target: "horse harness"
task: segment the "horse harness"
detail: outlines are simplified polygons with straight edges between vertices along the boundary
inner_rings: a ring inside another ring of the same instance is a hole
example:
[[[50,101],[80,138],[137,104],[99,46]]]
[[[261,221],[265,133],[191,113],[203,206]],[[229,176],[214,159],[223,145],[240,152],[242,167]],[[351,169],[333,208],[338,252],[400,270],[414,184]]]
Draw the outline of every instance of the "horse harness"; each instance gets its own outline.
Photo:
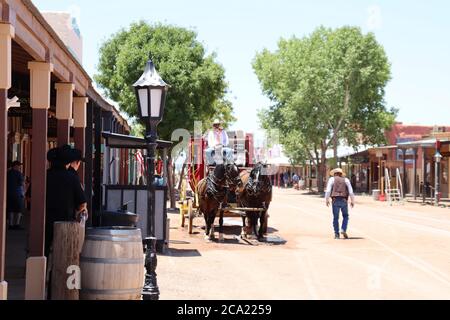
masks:
[[[217,202],[221,203],[223,202],[226,195],[226,187],[223,186],[222,187],[220,183],[216,181],[217,178],[215,177],[213,173],[212,173],[206,177],[206,187],[205,198],[212,198],[216,200]]]
[[[258,177],[255,182],[254,175],[255,173],[253,172],[250,174],[246,188],[247,193],[252,197],[257,197],[261,194],[263,193],[267,193],[271,191],[271,186],[270,181],[265,180],[265,179],[260,182],[259,180],[260,168],[258,168]],[[259,183],[260,187],[261,186],[259,189],[257,188]]]

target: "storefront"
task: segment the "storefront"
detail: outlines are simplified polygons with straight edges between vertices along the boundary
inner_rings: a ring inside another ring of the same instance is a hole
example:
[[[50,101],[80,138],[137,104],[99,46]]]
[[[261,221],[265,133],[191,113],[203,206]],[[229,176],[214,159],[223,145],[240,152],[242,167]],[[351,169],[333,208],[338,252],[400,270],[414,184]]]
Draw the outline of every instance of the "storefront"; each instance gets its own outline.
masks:
[[[23,173],[31,183],[31,200],[30,223],[28,247],[29,253],[26,263],[25,299],[45,299],[45,285],[46,261],[44,254],[44,231],[45,219],[47,151],[51,147],[64,144],[72,144],[83,152],[87,161],[80,174],[85,183],[85,190],[94,190],[94,195],[101,195],[101,191],[96,194],[95,189],[99,190],[101,181],[93,181],[93,172],[101,170],[101,130],[123,133],[129,132],[129,128],[125,121],[112,106],[105,101],[92,87],[92,80],[73,55],[30,0],[0,0],[0,191],[2,198],[0,205],[0,299],[7,299],[7,283],[5,279],[5,270],[7,263],[5,256],[6,238],[6,173],[9,161],[20,160],[23,164]],[[101,204],[101,199],[92,197],[92,193],[88,193],[89,207],[94,209]]]
[[[438,177],[438,191],[441,198],[450,198],[449,177],[450,155],[450,133],[435,133],[429,138],[423,139],[418,141],[402,143],[397,144],[405,155],[408,150],[413,156],[411,160],[413,166],[408,171],[407,177],[409,177],[412,193],[414,197],[421,196],[425,193],[425,197],[433,197],[436,186],[436,172]],[[405,163],[409,160],[405,157]],[[440,155],[438,160],[436,155]]]

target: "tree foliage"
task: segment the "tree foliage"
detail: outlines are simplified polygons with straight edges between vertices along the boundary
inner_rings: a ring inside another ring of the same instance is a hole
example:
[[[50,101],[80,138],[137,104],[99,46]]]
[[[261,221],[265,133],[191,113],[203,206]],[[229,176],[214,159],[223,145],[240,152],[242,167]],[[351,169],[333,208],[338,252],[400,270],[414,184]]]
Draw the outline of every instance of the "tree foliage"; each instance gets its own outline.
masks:
[[[382,46],[378,44],[372,32],[364,35],[358,27],[344,27],[334,30],[320,26],[311,35],[301,38],[280,39],[277,51],[271,52],[266,49],[256,55],[252,66],[259,80],[263,91],[275,104],[259,114],[264,128],[277,128],[282,132],[281,139],[287,154],[292,160],[299,161],[312,160],[324,170],[326,161],[325,153],[328,148],[342,141],[351,146],[362,144],[376,144],[384,142],[384,133],[394,122],[396,110],[387,110],[384,99],[384,89],[390,78],[390,65]]]
[[[196,32],[178,27],[160,24],[153,25],[140,21],[131,25],[128,29],[123,29],[112,36],[101,46],[98,73],[94,78],[110,98],[118,102],[121,109],[133,118],[138,115],[136,98],[132,85],[141,75],[148,59],[151,58],[162,78],[171,85],[167,97],[164,118],[158,129],[159,135],[163,138],[168,139],[175,128],[193,129],[194,121],[203,121],[207,126],[216,116],[227,122],[235,121],[232,115],[232,105],[226,98],[227,83],[225,81],[225,73],[223,67],[215,61],[215,54],[207,55],[205,48],[196,38]]]

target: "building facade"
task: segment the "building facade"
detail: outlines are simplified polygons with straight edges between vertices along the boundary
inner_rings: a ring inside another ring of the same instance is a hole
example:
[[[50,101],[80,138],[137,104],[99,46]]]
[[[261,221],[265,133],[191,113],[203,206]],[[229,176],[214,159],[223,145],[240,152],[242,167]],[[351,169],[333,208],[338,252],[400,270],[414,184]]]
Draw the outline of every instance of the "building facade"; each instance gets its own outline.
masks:
[[[50,147],[66,144],[72,144],[83,152],[86,161],[80,175],[85,185],[85,190],[94,190],[87,193],[90,212],[94,213],[101,205],[101,183],[100,179],[102,167],[102,130],[128,134],[130,128],[114,107],[103,98],[93,87],[92,80],[81,65],[82,54],[77,55],[77,48],[68,37],[65,41],[51,25],[51,17],[48,21],[29,0],[0,0],[0,197],[0,279],[0,299],[7,299],[8,289],[5,273],[7,263],[5,254],[6,242],[6,173],[9,161],[19,160],[24,163],[24,174],[31,182],[31,193],[30,224],[28,240],[28,255],[26,261],[25,299],[45,299],[46,261],[44,251],[47,151]]]

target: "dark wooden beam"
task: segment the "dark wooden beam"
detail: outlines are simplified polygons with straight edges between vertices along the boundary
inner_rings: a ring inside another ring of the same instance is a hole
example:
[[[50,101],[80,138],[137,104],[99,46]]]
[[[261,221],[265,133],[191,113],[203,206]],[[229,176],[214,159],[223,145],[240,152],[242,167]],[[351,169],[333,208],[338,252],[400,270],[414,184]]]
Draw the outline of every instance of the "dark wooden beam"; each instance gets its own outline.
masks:
[[[7,167],[7,97],[7,89],[0,89],[0,130],[1,128],[0,137],[0,282],[5,280],[5,258],[6,250],[5,252],[6,238],[6,203],[7,181],[6,177]]]
[[[92,214],[93,222],[92,220],[93,226],[96,226],[98,221],[96,215],[101,211],[102,201],[102,190],[101,185],[102,181],[101,162],[101,136],[103,128],[102,123],[102,113],[101,108],[97,105],[95,105],[94,112],[94,122],[95,126],[94,135],[95,154],[94,159],[94,188],[93,205],[92,203],[93,210]]]
[[[85,152],[85,128],[79,128],[75,127],[73,133],[75,148],[80,150],[84,156]],[[78,173],[81,182],[84,183],[85,179],[84,178],[84,174],[85,170],[83,162],[79,168]]]
[[[58,119],[57,122],[57,145],[60,146],[70,144],[70,124],[68,119]]]
[[[413,192],[414,200],[418,199],[417,198],[417,148],[413,148],[413,181],[414,179],[413,186]]]
[[[32,181],[31,188],[31,200],[30,225],[29,248],[31,257],[39,257],[44,256],[44,244],[46,201],[46,174],[47,166],[46,162],[47,140],[48,118],[48,113],[47,109],[33,109],[32,142],[32,158],[31,177]]]
[[[89,216],[88,226],[92,226],[92,205],[93,183],[93,132],[94,110],[95,107],[93,102],[89,101],[87,109],[87,125],[85,135],[85,192],[87,200],[87,204]]]
[[[402,149],[403,159],[403,182],[402,180],[403,188],[403,195],[404,199],[406,197],[406,193],[409,191],[408,188],[407,183],[406,185],[407,180],[406,163],[406,149]]]
[[[113,123],[112,121],[113,119],[112,112],[104,111],[102,113],[101,111],[101,116],[103,119],[103,131],[113,132],[113,126],[112,128]]]

